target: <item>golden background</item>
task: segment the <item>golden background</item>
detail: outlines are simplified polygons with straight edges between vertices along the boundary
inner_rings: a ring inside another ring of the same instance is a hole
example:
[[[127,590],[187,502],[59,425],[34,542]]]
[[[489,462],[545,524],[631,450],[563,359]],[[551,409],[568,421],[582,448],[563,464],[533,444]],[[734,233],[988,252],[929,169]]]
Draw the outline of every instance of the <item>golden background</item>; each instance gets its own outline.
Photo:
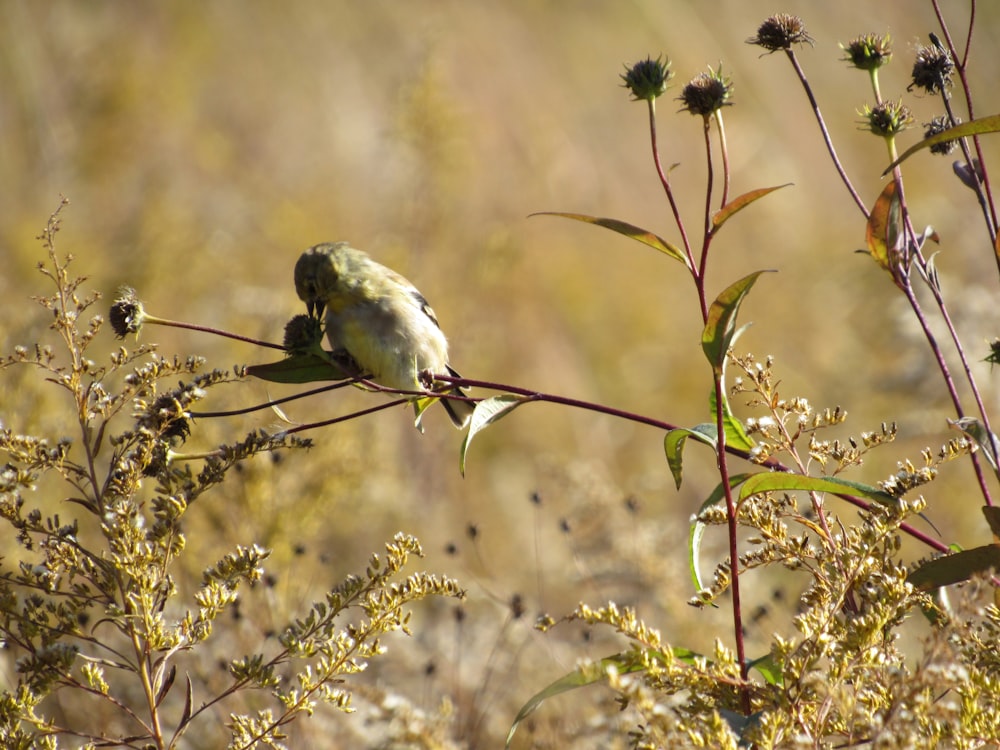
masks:
[[[817,407],[841,405],[853,415],[841,438],[895,419],[902,438],[852,479],[874,482],[895,469],[895,462],[952,438],[943,420],[952,415],[924,342],[886,275],[863,254],[864,222],[829,161],[807,101],[785,59],[744,43],[775,5],[755,0],[693,1],[326,2],[86,3],[62,1],[0,3],[0,241],[3,350],[45,338],[48,320],[28,297],[50,291],[33,267],[44,256],[35,238],[62,194],[70,199],[57,245],[109,303],[119,285],[133,286],[151,313],[279,342],[288,318],[303,311],[292,284],[292,267],[302,249],[322,241],[348,240],[411,279],[431,302],[451,343],[453,365],[465,376],[606,404],[685,426],[707,420],[710,371],[698,346],[701,326],[694,290],[680,264],[608,231],[531,213],[566,210],[623,219],[679,241],[651,162],[646,109],[621,87],[623,64],[664,53],[677,77],[657,106],[660,142],[691,236],[700,242],[705,172],[700,119],[676,111],[679,86],[711,64],[734,79],[734,104],[725,113],[735,195],[759,187],[794,182],[731,220],[712,247],[708,283],[713,294],[748,272],[769,267],[744,306],[741,321],[755,323],[736,348],[776,357],[785,396],[804,395]],[[440,414],[428,414],[423,437],[402,408],[314,432],[314,449],[255,462],[189,510],[186,561],[195,586],[201,570],[236,543],[269,545],[274,587],[248,594],[233,653],[242,653],[376,551],[398,529],[418,536],[428,553],[422,567],[457,577],[470,591],[460,619],[454,602],[430,602],[416,608],[413,640],[397,639],[358,684],[400,695],[433,713],[445,695],[456,705],[451,733],[470,746],[498,746],[519,705],[586,655],[602,656],[625,647],[610,634],[571,625],[544,636],[530,629],[537,613],[565,614],[578,602],[631,604],[673,644],[708,652],[716,638],[732,641],[726,611],[691,610],[685,548],[688,519],[717,481],[708,451],[689,445],[684,487],[675,491],[657,430],[584,411],[531,403],[474,440],[465,479],[457,472],[460,437]],[[801,2],[779,8],[802,16],[816,45],[798,50],[848,173],[869,206],[884,186],[885,145],[861,129],[858,109],[873,101],[866,75],[844,64],[838,44],[866,32],[891,33],[897,55],[880,77],[884,97],[905,97],[918,122],[900,143],[912,144],[941,102],[905,92],[915,46],[938,28],[929,2]],[[942,237],[938,267],[970,357],[980,360],[995,329],[996,267],[973,195],[952,176],[950,160],[920,156],[907,164],[907,198],[920,226],[932,223]],[[526,746],[600,746],[623,741],[610,693],[593,690],[545,705],[519,739]],[[931,515],[949,540],[970,546],[987,541],[968,464],[962,462],[927,492]],[[65,431],[54,389],[8,371],[0,388],[3,423],[20,431]],[[274,360],[274,353],[212,336],[149,327],[140,340],[159,343],[161,354],[204,355],[212,368]],[[980,115],[994,114],[1000,5],[981,2],[970,72]],[[196,423],[187,447],[204,450],[256,427],[285,427],[268,411]],[[350,390],[284,406],[290,420],[305,422],[351,412],[381,397]],[[326,710],[291,730],[299,742],[326,736],[373,744],[361,721]],[[251,381],[213,390],[203,409],[238,408],[297,390]],[[964,35],[963,12],[948,8],[956,39]],[[527,613],[513,620],[506,602],[522,596]],[[757,600],[769,600],[768,582],[747,583]],[[976,370],[994,405],[988,368]],[[209,684],[215,664],[194,664]],[[108,329],[97,351],[117,348]],[[721,533],[706,549],[721,552]]]

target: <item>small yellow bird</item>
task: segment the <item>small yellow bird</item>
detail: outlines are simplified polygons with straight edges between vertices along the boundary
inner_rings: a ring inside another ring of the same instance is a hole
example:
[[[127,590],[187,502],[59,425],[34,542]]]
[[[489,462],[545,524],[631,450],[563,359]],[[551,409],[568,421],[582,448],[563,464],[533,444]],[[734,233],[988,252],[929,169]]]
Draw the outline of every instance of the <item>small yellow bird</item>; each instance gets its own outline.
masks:
[[[309,314],[316,317],[325,316],[326,335],[332,348],[345,350],[371,379],[389,388],[411,391],[425,391],[420,379],[422,371],[459,375],[448,363],[448,344],[431,307],[417,289],[400,274],[374,261],[364,252],[351,247],[345,242],[319,244],[306,250],[297,261],[294,273],[296,292],[306,304]],[[442,398],[442,402],[456,428],[464,428],[475,406],[472,402]],[[420,396],[413,402],[420,428]],[[456,387],[446,392],[453,395],[465,395]]]

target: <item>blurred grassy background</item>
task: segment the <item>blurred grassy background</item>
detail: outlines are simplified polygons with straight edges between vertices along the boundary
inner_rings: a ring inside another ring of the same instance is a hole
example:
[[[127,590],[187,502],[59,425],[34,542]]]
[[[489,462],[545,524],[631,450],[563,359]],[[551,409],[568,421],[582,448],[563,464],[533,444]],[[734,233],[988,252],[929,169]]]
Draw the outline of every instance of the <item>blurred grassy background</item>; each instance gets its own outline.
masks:
[[[33,266],[42,258],[36,236],[61,193],[70,199],[59,249],[76,255],[75,269],[110,300],[119,284],[135,286],[150,312],[278,341],[286,320],[302,310],[291,282],[292,264],[307,245],[344,238],[409,277],[430,299],[452,344],[453,364],[465,375],[591,400],[688,425],[706,419],[709,372],[700,354],[696,299],[679,265],[603,230],[528,213],[551,210],[614,216],[677,239],[650,160],[645,105],[630,103],[619,78],[623,64],[663,52],[672,59],[677,83],[658,108],[662,149],[694,237],[704,199],[699,120],[673,111],[678,85],[719,61],[735,83],[735,105],[725,111],[736,194],[761,186],[794,183],[733,220],[713,247],[711,289],[763,267],[781,270],[759,282],[742,315],[755,323],[739,346],[777,359],[786,394],[807,396],[816,407],[843,405],[853,416],[842,438],[896,419],[904,438],[857,480],[876,481],[921,447],[945,442],[948,410],[926,349],[884,274],[861,254],[865,226],[830,165],[804,96],[785,60],[743,43],[776,6],[758,0],[597,2],[344,2],[0,3],[0,238],[3,350],[44,337],[48,321],[26,298],[48,291]],[[250,541],[272,546],[274,586],[243,606],[265,620],[261,632],[244,623],[247,645],[363,561],[399,528],[420,537],[428,553],[426,568],[457,576],[471,592],[460,619],[452,602],[419,608],[413,643],[397,642],[366,679],[430,709],[450,695],[458,734],[471,745],[497,743],[518,705],[585,655],[603,655],[622,646],[607,635],[570,627],[542,637],[529,629],[537,612],[564,613],[579,601],[631,603],[673,643],[703,650],[730,634],[725,614],[690,610],[683,548],[688,518],[714,484],[711,458],[693,447],[683,490],[674,490],[657,431],[582,412],[540,405],[527,407],[475,440],[465,480],[456,471],[460,438],[440,415],[427,416],[428,435],[419,436],[402,409],[315,433],[315,450],[245,465],[239,480],[191,510],[188,561],[194,581],[222,548]],[[915,45],[937,29],[929,2],[797,2],[779,8],[802,15],[817,44],[800,52],[847,170],[869,205],[883,188],[884,144],[859,129],[857,110],[872,99],[865,74],[847,68],[837,44],[865,32],[890,32],[897,58],[881,77],[885,97],[904,95]],[[918,158],[908,166],[908,200],[921,224],[932,223],[943,239],[938,263],[958,326],[977,360],[994,330],[996,269],[972,194],[951,175],[950,160]],[[617,715],[608,695],[596,692],[544,709],[525,734],[536,746],[584,745],[605,730],[588,724],[596,704],[612,727]],[[969,545],[984,541],[967,465],[955,465],[930,494],[932,515],[947,537]],[[201,354],[215,367],[274,359],[245,345],[173,330],[151,329],[142,334],[165,354]],[[1,390],[4,422],[22,431],[52,429],[53,396],[7,372]],[[974,88],[990,92],[1000,72],[1000,6],[981,2],[972,74]],[[351,391],[286,406],[291,419],[307,421],[360,409],[376,397]],[[268,414],[198,423],[189,444],[207,447],[276,421]],[[213,393],[205,408],[233,408],[292,391],[251,382]],[[363,731],[337,716],[294,731],[338,734]],[[907,95],[919,123],[938,113],[937,101]],[[514,622],[505,602],[522,596],[528,613]],[[995,112],[994,101],[978,101],[981,115]]]

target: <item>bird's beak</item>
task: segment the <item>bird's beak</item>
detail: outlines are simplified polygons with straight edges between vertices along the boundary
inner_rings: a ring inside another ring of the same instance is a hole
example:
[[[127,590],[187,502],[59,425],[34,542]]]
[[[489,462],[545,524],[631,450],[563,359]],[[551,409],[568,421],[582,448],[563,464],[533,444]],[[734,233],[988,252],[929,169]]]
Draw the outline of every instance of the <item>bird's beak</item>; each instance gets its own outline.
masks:
[[[311,299],[306,302],[307,310],[310,316],[319,319],[322,315],[326,304],[321,300]]]

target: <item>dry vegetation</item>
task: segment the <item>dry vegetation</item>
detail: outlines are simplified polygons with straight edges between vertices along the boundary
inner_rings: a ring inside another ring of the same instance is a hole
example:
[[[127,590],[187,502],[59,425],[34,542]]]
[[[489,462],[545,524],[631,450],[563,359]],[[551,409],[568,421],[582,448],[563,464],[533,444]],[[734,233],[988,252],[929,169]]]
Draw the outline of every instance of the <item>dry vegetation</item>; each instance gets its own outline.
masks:
[[[725,110],[734,192],[794,182],[735,217],[714,245],[707,281],[709,298],[748,272],[775,267],[747,299],[740,321],[755,321],[737,348],[776,356],[780,393],[850,410],[851,422],[818,437],[833,442],[895,421],[897,441],[872,453],[850,478],[872,484],[958,435],[944,421],[955,415],[921,334],[884,273],[863,254],[866,224],[831,166],[805,98],[785,61],[744,43],[774,6],[754,0],[727,5],[694,2],[322,3],[96,4],[63,1],[0,5],[0,156],[3,325],[0,334],[0,429],[80,444],[78,390],[56,382],[33,346],[51,346],[63,368],[75,346],[122,397],[98,417],[110,419],[106,439],[137,429],[132,407],[194,381],[186,358],[203,356],[210,381],[194,411],[229,411],[305,389],[236,377],[231,366],[275,360],[275,351],[189,330],[150,326],[126,342],[128,358],[109,364],[121,345],[106,325],[85,341],[64,338],[69,325],[84,333],[126,283],[152,313],[280,343],[284,322],[301,311],[291,269],[306,246],[345,238],[411,278],[434,304],[462,375],[595,402],[684,426],[710,420],[711,370],[702,357],[698,300],[676,262],[617,235],[532,212],[575,211],[629,221],[679,241],[649,156],[647,110],[621,87],[622,63],[668,54],[679,82],[659,102],[660,146],[690,231],[699,233],[704,201],[700,119],[676,111],[678,87],[711,64],[735,80],[734,105]],[[668,643],[715,657],[722,683],[734,683],[732,607],[724,594],[717,608],[695,608],[685,547],[691,518],[719,481],[710,448],[689,444],[680,491],[664,459],[662,429],[540,402],[528,405],[475,438],[464,479],[458,471],[460,438],[441,414],[428,413],[422,437],[403,408],[300,434],[312,447],[286,446],[261,437],[289,427],[271,410],[191,421],[185,454],[243,445],[220,459],[218,477],[125,477],[142,512],[170,526],[172,596],[146,602],[174,625],[207,601],[205,572],[242,547],[225,579],[212,637],[177,655],[165,722],[183,717],[189,679],[195,708],[233,683],[232,659],[277,651],[286,626],[371,561],[399,531],[420,541],[425,556],[399,571],[426,586],[384,605],[388,632],[396,605],[407,599],[409,637],[394,632],[363,674],[346,677],[358,715],[344,715],[325,704],[286,727],[289,747],[497,747],[530,696],[588,660],[625,651],[626,636],[663,651],[624,610],[629,606]],[[865,516],[831,498],[826,507],[847,526],[841,558],[808,558],[825,573],[858,563],[851,576],[823,575],[809,602],[831,608],[863,580],[887,619],[833,635],[861,651],[881,631],[901,634],[831,689],[828,734],[859,741],[891,726],[901,744],[915,705],[928,708],[913,736],[940,737],[967,718],[954,695],[987,716],[998,658],[990,652],[995,622],[933,638],[900,567],[931,551],[895,529],[903,521],[947,542],[973,548],[989,541],[979,488],[965,458],[944,464],[923,505]],[[884,187],[885,146],[859,123],[871,90],[837,45],[867,32],[892,33],[897,59],[880,78],[885,97],[905,96],[919,124],[938,114],[939,99],[905,92],[914,48],[938,27],[930,1],[811,3],[801,0],[782,9],[802,15],[816,43],[799,51],[847,171],[870,206]],[[942,240],[938,268],[956,326],[976,361],[994,335],[997,269],[976,203],[945,160],[921,156],[907,165],[907,200],[920,226],[932,222]],[[650,747],[676,727],[655,725],[666,696],[696,687],[646,652],[642,681],[612,674],[611,684],[553,697],[520,726],[513,747]],[[746,575],[743,608],[748,655],[766,654],[774,632],[789,640],[828,626],[806,616],[793,626],[808,576],[783,570]],[[109,535],[103,509],[74,504],[61,457],[45,454],[20,492],[40,514],[35,541],[52,513],[89,540]],[[37,708],[51,723],[121,739],[139,731],[103,699],[62,687]],[[992,85],[1000,76],[1000,5],[980,1],[969,77],[981,116],[995,113]],[[216,748],[228,743],[232,712],[254,713],[274,704],[261,689],[204,711],[177,747]],[[350,413],[379,397],[347,389],[281,405],[294,425]],[[29,587],[45,588],[44,550],[19,548],[17,523],[1,531],[4,575],[28,562]],[[744,523],[780,536],[789,519],[817,523],[803,508],[746,507]],[[62,614],[98,640],[129,618],[95,605]],[[891,656],[914,671],[879,675],[846,710],[848,686]],[[892,695],[900,708],[855,738],[842,727]],[[10,639],[0,662],[0,690],[15,691],[24,654]],[[726,557],[725,518],[704,537],[703,572]],[[135,386],[124,379],[154,347],[171,365]],[[955,623],[976,618],[991,594],[978,584],[965,590]],[[689,742],[738,725],[706,709]],[[197,485],[198,501],[175,513],[153,499]],[[973,363],[988,408],[997,402],[988,365]],[[35,238],[63,194],[62,231]],[[797,666],[813,678],[837,659],[824,652]],[[158,423],[126,446],[151,448],[170,426]],[[535,628],[537,616],[576,613],[546,633]],[[772,724],[757,736],[791,738],[802,727]],[[36,305],[80,277],[77,297]],[[110,471],[115,454],[107,441],[91,476]],[[141,689],[123,680],[120,700],[141,706]],[[738,713],[742,696],[736,688],[713,705]],[[967,735],[989,742],[995,726],[985,719]],[[962,40],[969,9],[948,18]],[[772,559],[791,554],[788,539],[773,540]],[[737,417],[763,416],[734,397]],[[389,583],[362,575],[374,596]],[[4,443],[13,464],[31,463],[16,449]],[[283,664],[286,691],[299,665]],[[62,736],[59,747],[79,747],[85,739]],[[98,371],[77,362],[82,384]],[[903,149],[918,138],[917,128],[898,139]],[[978,658],[982,681],[967,677]]]

